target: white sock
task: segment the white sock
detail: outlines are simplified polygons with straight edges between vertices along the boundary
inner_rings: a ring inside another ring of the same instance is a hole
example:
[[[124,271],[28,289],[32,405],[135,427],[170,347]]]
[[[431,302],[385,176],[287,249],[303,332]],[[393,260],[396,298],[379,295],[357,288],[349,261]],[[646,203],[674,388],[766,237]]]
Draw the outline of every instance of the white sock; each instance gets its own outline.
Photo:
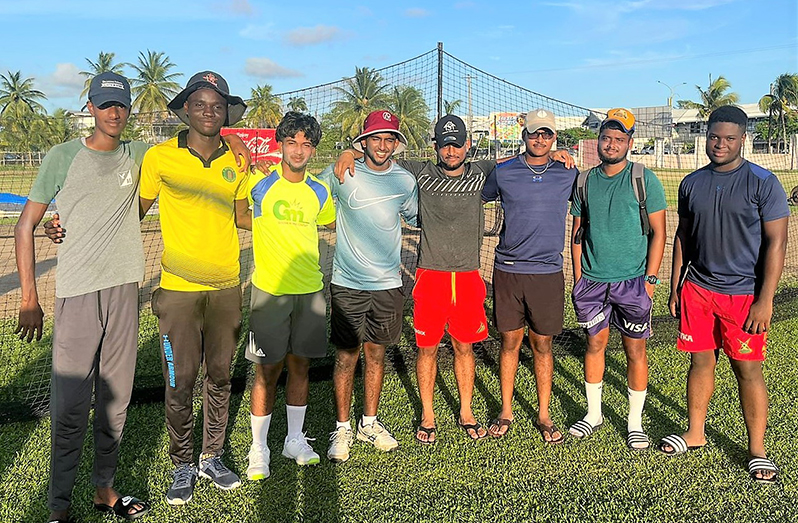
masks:
[[[336,430],[342,428],[351,429],[351,425],[349,420],[345,420],[347,421],[337,421],[336,424]]]
[[[307,405],[299,406],[286,405],[287,419],[288,430],[287,439],[293,439],[302,436],[302,432]]]
[[[642,413],[647,392],[647,388],[641,391],[635,391],[628,387],[629,409],[627,427],[628,431],[643,431],[642,426]]]
[[[377,416],[369,416],[363,415],[362,418],[361,425],[365,427],[365,426],[369,426],[372,425],[377,418]]]
[[[591,383],[585,382],[586,398],[587,399],[588,411],[584,419],[593,426],[597,425],[603,420],[602,411],[602,395],[603,381],[596,383]]]
[[[251,427],[253,438],[253,443],[260,445],[263,447],[267,447],[267,439],[271,418],[271,414],[264,416],[257,416],[251,413]]]

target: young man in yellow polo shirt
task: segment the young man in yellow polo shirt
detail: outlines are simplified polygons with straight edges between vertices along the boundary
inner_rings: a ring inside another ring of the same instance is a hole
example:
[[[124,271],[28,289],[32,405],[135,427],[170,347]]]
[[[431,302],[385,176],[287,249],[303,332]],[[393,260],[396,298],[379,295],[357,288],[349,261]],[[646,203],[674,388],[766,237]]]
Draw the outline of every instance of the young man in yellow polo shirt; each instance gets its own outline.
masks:
[[[249,342],[245,357],[255,363],[255,377],[251,394],[251,421],[253,440],[249,455],[248,476],[252,481],[269,477],[270,453],[267,440],[275,398],[276,384],[283,367],[287,365],[286,406],[288,431],[281,454],[300,465],[319,464],[319,456],[308,443],[303,428],[308,396],[308,373],[310,358],[325,357],[327,350],[326,325],[326,301],[322,292],[322,274],[319,267],[318,224],[334,228],[335,211],[328,186],[306,172],[306,166],[321,138],[321,128],[313,116],[289,111],[276,129],[276,139],[280,144],[283,160],[268,174],[256,172],[250,177],[247,195],[252,203],[253,247],[255,266],[252,283]]]
[[[164,378],[166,383],[165,402],[167,428],[170,440],[170,455],[175,467],[172,484],[166,496],[168,503],[178,505],[190,502],[197,475],[211,479],[218,488],[228,490],[241,485],[238,476],[227,468],[220,459],[226,431],[229,409],[231,361],[236,348],[241,319],[241,294],[239,278],[239,245],[236,227],[251,229],[246,196],[247,176],[237,172],[235,159],[220,135],[221,127],[239,121],[246,107],[241,98],[230,95],[226,81],[216,73],[205,71],[195,75],[168,106],[190,128],[176,137],[149,149],[142,163],[140,195],[142,216],[158,196],[164,247],[160,288],[153,293],[152,308],[159,321]],[[203,398],[204,419],[202,452],[198,468],[193,457],[193,388],[201,365],[204,369]]]

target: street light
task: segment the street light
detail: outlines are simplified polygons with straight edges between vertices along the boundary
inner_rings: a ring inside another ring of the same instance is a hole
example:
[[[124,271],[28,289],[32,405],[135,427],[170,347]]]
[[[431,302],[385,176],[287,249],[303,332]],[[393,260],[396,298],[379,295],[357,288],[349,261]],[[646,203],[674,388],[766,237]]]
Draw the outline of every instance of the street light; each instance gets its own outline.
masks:
[[[673,98],[675,89],[679,87],[688,84],[685,82],[683,82],[672,87],[669,85],[661,81],[657,80],[657,84],[658,83],[668,88],[670,92],[670,96],[668,98],[668,107],[672,109],[673,107]]]

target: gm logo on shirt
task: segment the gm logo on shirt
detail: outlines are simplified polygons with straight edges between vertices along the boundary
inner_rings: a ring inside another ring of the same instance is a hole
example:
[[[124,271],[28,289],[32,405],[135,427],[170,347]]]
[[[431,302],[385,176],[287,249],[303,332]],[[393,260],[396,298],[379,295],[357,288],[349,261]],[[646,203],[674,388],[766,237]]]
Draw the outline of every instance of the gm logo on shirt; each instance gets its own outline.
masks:
[[[279,220],[291,222],[298,224],[306,225],[307,223],[304,216],[304,212],[301,207],[297,202],[291,203],[285,200],[278,200],[273,207],[273,215]]]

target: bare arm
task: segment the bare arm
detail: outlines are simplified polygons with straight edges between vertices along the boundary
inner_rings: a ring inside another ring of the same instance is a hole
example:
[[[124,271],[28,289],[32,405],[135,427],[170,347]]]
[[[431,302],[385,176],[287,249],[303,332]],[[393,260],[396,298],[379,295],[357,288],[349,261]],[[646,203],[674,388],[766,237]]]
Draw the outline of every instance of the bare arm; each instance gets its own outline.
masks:
[[[334,230],[335,230],[336,226],[336,222],[334,221],[330,223],[323,226],[327,228],[327,229]]]
[[[550,151],[549,155],[550,159],[564,164],[565,167],[569,169],[575,167],[575,162],[573,158],[566,150],[562,149],[557,149],[559,150]]]
[[[236,134],[229,134],[222,137],[222,138],[227,144],[234,155],[236,163],[239,168],[239,172],[247,172],[251,163],[251,157],[249,149],[240,137]]]
[[[581,225],[581,217],[575,215],[573,218],[571,244],[571,255],[573,271],[574,283],[578,282],[582,275],[581,266],[582,244],[575,243],[575,236]]]
[[[238,228],[252,231],[252,218],[251,211],[249,208],[248,200],[244,199],[235,200],[235,221],[237,229]]]
[[[334,175],[340,183],[344,183],[346,171],[349,171],[350,176],[354,176],[355,170],[355,160],[363,158],[364,154],[361,152],[351,148],[342,152],[337,159],[333,169]]]
[[[20,281],[21,295],[21,302],[18,319],[18,324],[15,330],[15,334],[19,334],[20,339],[31,342],[35,335],[35,340],[41,340],[43,327],[43,312],[39,302],[35,279],[35,266],[34,231],[42,219],[49,205],[28,200],[25,205],[14,230],[16,263]]]
[[[669,309],[672,316],[678,317],[679,313],[679,285],[683,277],[683,271],[686,270],[685,261],[687,257],[686,247],[687,245],[687,236],[691,225],[689,219],[681,217],[674,237],[672,267],[670,286]]]
[[[140,220],[142,220],[153,204],[155,200],[153,199],[147,199],[140,196]]]
[[[664,209],[663,210],[648,214],[649,221],[652,233],[649,239],[646,266],[646,275],[657,275],[663,258],[666,238],[666,213]],[[646,290],[650,297],[653,297],[656,286],[646,282]]]
[[[764,271],[761,287],[749,311],[748,317],[743,325],[743,329],[752,334],[759,334],[768,331],[772,317],[774,295],[783,269],[786,251],[788,217],[764,222],[763,227],[763,265]]]

